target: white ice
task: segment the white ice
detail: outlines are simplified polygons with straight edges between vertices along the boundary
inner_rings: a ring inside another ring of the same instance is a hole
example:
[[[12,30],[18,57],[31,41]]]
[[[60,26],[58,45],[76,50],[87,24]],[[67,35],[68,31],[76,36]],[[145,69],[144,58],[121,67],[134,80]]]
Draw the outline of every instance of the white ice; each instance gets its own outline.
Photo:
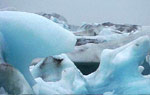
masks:
[[[46,94],[50,93],[55,94],[95,94],[113,95],[120,94],[118,95],[125,94],[149,94],[150,92],[150,80],[149,76],[143,76],[141,73],[144,68],[140,66],[139,66],[145,59],[150,50],[150,38],[147,36],[143,36],[127,44],[115,49],[106,49],[100,54],[99,55],[101,61],[100,64],[99,68],[94,72],[86,76],[81,74],[73,65],[68,68],[62,70],[60,73],[62,72],[62,75],[58,81],[45,82],[42,78],[38,78],[36,79],[37,83],[33,88],[36,93],[39,94]],[[63,65],[69,65],[66,61]],[[58,71],[56,67],[52,69]],[[52,74],[56,74],[58,73],[54,73]],[[54,75],[50,75],[48,76],[52,76]],[[69,60],[68,63],[70,63]],[[48,68],[47,71],[49,71]]]

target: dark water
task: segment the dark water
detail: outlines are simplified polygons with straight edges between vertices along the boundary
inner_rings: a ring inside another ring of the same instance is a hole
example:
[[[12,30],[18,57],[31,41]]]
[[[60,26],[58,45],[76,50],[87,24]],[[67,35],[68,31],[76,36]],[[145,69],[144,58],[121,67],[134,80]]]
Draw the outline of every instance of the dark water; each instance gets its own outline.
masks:
[[[96,71],[97,67],[98,69],[99,63],[97,62],[91,62],[93,63],[89,62],[75,62],[75,64],[80,71],[85,75],[87,75],[95,71]]]
[[[87,75],[97,70],[97,69],[99,65],[99,63],[97,62],[92,62],[94,63],[90,62],[75,62],[75,64],[80,71],[85,75]],[[146,61],[146,59],[142,65],[144,67],[144,71],[142,73],[143,75],[147,75],[150,74],[150,66]]]
[[[143,75],[147,75],[150,74],[150,66],[146,61],[145,59],[144,62],[142,65],[144,67],[144,71],[142,73]]]

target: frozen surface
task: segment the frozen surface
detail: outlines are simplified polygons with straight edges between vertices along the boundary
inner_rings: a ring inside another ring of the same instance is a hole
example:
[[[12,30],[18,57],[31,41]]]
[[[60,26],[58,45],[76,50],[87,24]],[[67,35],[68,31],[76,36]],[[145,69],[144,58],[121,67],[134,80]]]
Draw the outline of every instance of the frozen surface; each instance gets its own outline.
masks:
[[[47,65],[51,64],[51,59],[45,63],[45,66],[52,69],[53,73],[54,74],[50,74],[47,76],[55,76],[53,75],[59,73],[63,74],[59,78],[59,80],[45,82],[43,77],[36,78],[37,83],[33,88],[36,94],[50,94],[48,93],[55,94],[96,94],[113,95],[120,94],[118,95],[127,94],[149,94],[150,92],[150,79],[149,75],[145,76],[144,77],[141,73],[144,69],[141,65],[140,67],[141,64],[145,59],[150,50],[150,38],[147,36],[143,36],[133,41],[118,48],[114,49],[105,49],[99,56],[101,60],[101,63],[97,71],[86,76],[82,75],[74,65],[72,62],[68,61],[64,62],[60,67],[54,67],[53,69],[49,66]],[[58,69],[63,67],[63,65],[68,68],[65,68],[59,72],[55,73]],[[69,60],[66,56],[63,60]],[[44,68],[42,69],[49,72],[49,69],[47,69],[47,70]],[[64,55],[60,55],[60,58],[63,58]],[[38,63],[37,66],[42,65],[41,63]],[[70,65],[68,63],[73,64],[68,67],[66,66]],[[37,72],[33,70],[32,72]]]
[[[62,16],[58,14],[55,13],[49,14],[41,12],[40,13],[36,13],[38,14],[49,19],[58,24],[64,28],[69,30],[69,26],[66,19]]]
[[[103,24],[97,23],[89,23],[91,24],[86,23],[79,27],[77,31],[77,32],[74,33],[75,35],[80,36],[95,36],[101,34],[102,34],[101,32],[103,31],[104,34],[105,31],[104,30],[108,28],[114,31],[110,31],[115,33],[117,34],[121,34],[126,33],[130,34],[135,32],[141,28],[140,26],[136,25],[121,24],[116,24],[108,22],[105,23],[101,23]]]
[[[49,82],[53,81],[57,81],[60,80],[62,75],[62,71],[68,68],[72,67],[76,68],[74,64],[65,54],[60,54],[62,55],[52,56],[48,57],[42,60],[36,65],[32,68],[31,72],[35,79],[36,78],[40,77],[45,81]]]
[[[139,26],[133,25],[121,25],[109,23],[97,24],[85,24],[74,34],[78,35],[76,43],[76,38],[71,32],[65,29],[70,29],[70,25],[69,25],[58,15],[52,16],[48,14],[40,16],[30,13],[20,12],[0,11],[0,44],[1,42],[0,51],[0,94],[45,94],[88,94],[118,95],[131,94],[150,94],[150,75],[142,75],[145,70],[147,69],[145,64],[150,64],[150,58],[149,54],[150,48],[150,27],[146,26],[142,27],[141,30],[138,30]],[[88,75],[83,75],[77,68],[72,61],[77,62],[100,62],[100,65],[96,71]],[[33,58],[47,57],[35,64],[30,67],[31,73],[29,71],[29,64],[32,60]],[[74,47],[75,43],[79,45],[75,47],[74,51],[66,55],[60,53],[68,52],[72,51]],[[41,16],[51,17],[51,21]],[[8,63],[14,66],[14,68],[6,63]],[[51,55],[58,55],[56,56],[49,56]]]
[[[86,89],[87,84],[85,79],[80,71],[75,67],[74,63],[70,61],[66,55],[63,54],[58,56],[52,57],[48,57],[44,62],[40,62],[34,67],[33,68],[31,72],[35,76],[37,83],[33,88],[36,94],[70,94],[83,94],[88,93],[87,88]],[[59,61],[57,61],[61,59],[63,60]],[[39,72],[41,73],[36,73]],[[42,68],[39,68],[40,67]]]
[[[8,63],[11,64],[22,72],[25,77],[30,84],[31,85],[33,85],[35,83],[29,71],[29,65],[33,58],[42,57],[46,57],[52,55],[58,54],[71,51],[72,50],[73,50],[76,40],[75,36],[70,32],[67,30],[66,30],[55,23],[49,20],[48,19],[38,15],[30,13],[22,12],[5,11],[1,11],[0,14],[0,30],[2,37],[3,35],[3,40],[1,45],[2,49],[2,55],[4,56],[4,60]]]
[[[150,27],[148,26],[143,26],[140,31],[135,33],[131,35],[128,35],[127,37],[126,33],[122,34],[114,34],[117,36],[114,36],[114,39],[108,40],[112,37],[109,37],[112,35],[108,35],[109,36],[108,39],[106,34],[106,36],[103,36],[107,39],[106,40],[105,42],[102,42],[103,40],[101,42],[99,41],[101,43],[88,43],[81,45],[75,47],[75,50],[69,53],[67,53],[68,57],[74,62],[100,62],[100,60],[98,56],[99,56],[104,49],[114,49],[122,46],[142,36],[147,35],[150,37]],[[99,39],[97,38],[96,37],[96,36],[92,37],[88,37],[91,39],[95,39],[93,38]],[[84,37],[85,39],[89,39],[86,37]],[[121,35],[119,36],[116,35]],[[83,38],[83,37],[82,37],[79,38]],[[86,41],[82,42],[83,43]],[[100,39],[102,39],[101,37]]]
[[[75,72],[77,71],[72,68],[68,68],[66,69],[62,72],[62,76],[61,80],[60,80],[56,82],[45,82],[40,78],[38,78],[36,79],[37,83],[33,88],[36,94],[50,94],[48,93],[53,94],[82,94],[87,93],[86,85],[82,77],[77,74],[80,72]]]
[[[100,44],[107,42],[114,41],[128,36],[130,34],[124,33],[125,34],[120,34],[112,33],[114,34],[109,34],[111,35],[107,34],[95,36],[77,36],[77,41],[76,46],[79,46],[84,45],[89,43]]]
[[[140,64],[141,64],[149,52],[150,50],[150,40],[148,36],[143,36],[132,42],[119,48],[113,50],[107,49],[102,52],[101,57],[101,64],[97,71],[87,76],[86,77],[89,84],[89,87],[94,87],[89,91],[92,93],[98,94],[96,93],[102,93],[112,91],[110,92],[114,91],[114,94],[149,94],[150,92],[150,79],[148,78],[144,78],[138,69]],[[93,81],[95,82],[90,82]]]

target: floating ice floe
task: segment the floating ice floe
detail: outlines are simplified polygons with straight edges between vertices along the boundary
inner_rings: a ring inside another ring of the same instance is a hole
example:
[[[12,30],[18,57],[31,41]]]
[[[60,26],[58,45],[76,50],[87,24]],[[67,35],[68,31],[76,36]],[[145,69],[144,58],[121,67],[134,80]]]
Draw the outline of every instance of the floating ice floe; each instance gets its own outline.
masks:
[[[62,27],[73,32],[76,32],[78,30],[79,26],[75,25],[73,25],[69,24],[67,20],[61,15],[56,13],[51,13],[51,14],[40,12],[41,13],[36,13],[38,14],[49,19],[58,24]]]
[[[148,26],[143,26],[140,31],[134,34],[130,35],[124,35],[124,37],[121,33],[120,36],[115,36],[114,38],[116,39],[107,40],[106,35],[106,40],[101,40],[96,37],[77,37],[78,41],[77,39],[77,44],[79,44],[79,45],[75,47],[74,51],[73,51],[69,53],[67,53],[68,57],[74,62],[100,62],[100,60],[98,56],[99,56],[104,49],[114,49],[122,46],[142,36],[147,35],[150,37],[150,27]],[[116,37],[118,38],[115,38]]]
[[[76,40],[75,36],[69,31],[61,27],[57,24],[43,17],[32,13],[7,11],[0,11],[0,34],[2,38],[1,42],[2,54],[3,57],[5,62],[12,65],[16,68],[23,73],[24,76],[31,86],[35,83],[35,82],[29,71],[29,65],[32,60],[33,59],[39,57],[45,57],[71,51],[74,47]]]
[[[76,46],[79,46],[84,45],[89,43],[98,44],[99,44],[112,41],[120,39],[128,36],[130,34],[125,33],[127,34],[123,33],[125,34],[115,34],[105,35],[91,36],[77,36],[77,41]]]
[[[141,28],[139,25],[135,25],[121,24],[115,24],[108,22],[104,23],[101,24],[97,23],[88,24],[86,23],[79,27],[77,31],[77,32],[74,33],[75,35],[80,36],[95,36],[100,34],[103,30],[103,29],[107,29],[108,28],[114,30],[112,32],[120,34],[126,33],[131,34],[129,33],[134,33],[135,32]]]
[[[31,72],[35,79],[36,78],[40,77],[45,81],[49,82],[53,81],[57,81],[60,80],[62,75],[61,76],[61,72],[67,68],[73,67],[76,68],[76,67],[72,61],[64,54],[62,54],[60,55],[47,57],[47,58],[41,60],[39,63],[32,67]]]
[[[76,38],[72,33],[56,24],[59,23],[58,19],[52,18],[53,22],[41,16],[36,15],[31,13],[19,12],[1,11],[0,14],[0,56],[0,74],[0,94],[66,94],[102,94],[106,95],[121,94],[150,94],[150,75],[142,75],[146,69],[143,64],[147,64],[150,63],[149,59],[150,43],[150,27],[142,27],[141,32],[135,32],[138,28],[138,26],[119,25],[115,25],[111,23],[102,24],[102,28],[100,24],[88,25],[83,25],[82,29],[87,31],[83,31],[74,34],[83,36],[77,37],[78,41],[76,42]],[[76,67],[73,62],[100,62],[100,65],[96,71],[88,75],[83,75]],[[45,58],[30,68],[31,72],[30,74],[29,70],[29,64],[33,59],[39,57],[46,57],[48,58]],[[47,57],[48,56],[72,51],[75,44],[77,45],[72,53],[62,54],[62,55]],[[3,64],[5,61],[13,66],[7,64]],[[68,30],[69,28],[68,24],[67,26]],[[34,81],[33,76],[35,79]]]
[[[149,83],[150,85],[150,79],[148,78],[144,78],[141,73],[140,73],[138,68],[139,66],[143,61],[149,52],[150,50],[150,40],[148,36],[143,36],[132,42],[119,48],[113,50],[107,49],[102,52],[101,57],[101,62],[100,66],[97,70],[97,71],[90,75],[86,76],[86,78],[89,84],[89,87],[93,87],[92,88],[90,92],[95,94],[102,93],[110,91],[114,91],[114,94],[149,94],[150,92],[150,88]],[[90,82],[93,81],[95,82]]]
[[[41,69],[43,75],[47,70],[49,73],[50,69],[47,68],[49,68],[53,69],[51,70],[56,73],[54,73],[49,74],[48,76],[54,76],[54,74],[58,75],[58,73],[60,74],[59,76],[59,80],[46,82],[44,81],[44,77],[38,78],[36,78],[37,83],[33,88],[36,94],[50,94],[48,93],[57,94],[102,94],[107,95],[112,94],[110,95],[117,94],[149,94],[150,92],[150,78],[147,76],[143,76],[141,73],[143,69],[140,65],[145,59],[150,50],[150,39],[148,36],[144,36],[139,38],[134,41],[115,49],[105,49],[100,55],[101,63],[98,69],[94,72],[86,76],[81,74],[71,61],[67,61],[63,63],[58,67],[57,66],[57,62],[51,61],[52,59],[51,58],[46,61],[48,62],[38,63],[37,66],[42,66],[43,63],[46,68],[48,69],[42,68]],[[62,60],[70,60],[66,57],[61,57],[59,58],[65,58]],[[63,68],[60,72],[57,72],[59,68]],[[56,67],[52,66],[53,63]],[[33,70],[32,72],[38,72]],[[54,67],[55,68],[50,68],[52,67],[50,66]],[[59,56],[63,56],[65,55],[61,55]],[[36,65],[35,68],[37,68]],[[68,67],[66,68],[63,67]]]
[[[83,94],[88,93],[86,86],[87,84],[82,74],[76,67],[73,62],[71,62],[66,55],[63,54],[58,56],[53,57],[49,57],[43,61],[38,63],[39,64],[35,65],[31,71],[33,75],[36,79],[37,83],[33,88],[36,94],[70,94]]]

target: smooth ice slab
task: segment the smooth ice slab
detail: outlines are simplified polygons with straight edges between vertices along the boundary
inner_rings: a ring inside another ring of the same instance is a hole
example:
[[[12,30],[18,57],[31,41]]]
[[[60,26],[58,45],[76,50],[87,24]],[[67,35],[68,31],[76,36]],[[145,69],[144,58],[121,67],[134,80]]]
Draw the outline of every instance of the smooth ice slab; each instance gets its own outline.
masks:
[[[66,30],[48,19],[38,15],[30,13],[22,12],[2,11],[0,13],[0,30],[1,36],[4,38],[1,40],[2,46],[1,44],[2,50],[2,54],[4,58],[4,59],[7,63],[11,64],[22,72],[30,84],[31,85],[33,85],[34,84],[33,79],[29,71],[29,67],[28,69],[29,64],[33,58],[40,57],[45,57],[71,51],[72,50],[73,50],[76,40],[75,36],[70,32],[67,30]]]

